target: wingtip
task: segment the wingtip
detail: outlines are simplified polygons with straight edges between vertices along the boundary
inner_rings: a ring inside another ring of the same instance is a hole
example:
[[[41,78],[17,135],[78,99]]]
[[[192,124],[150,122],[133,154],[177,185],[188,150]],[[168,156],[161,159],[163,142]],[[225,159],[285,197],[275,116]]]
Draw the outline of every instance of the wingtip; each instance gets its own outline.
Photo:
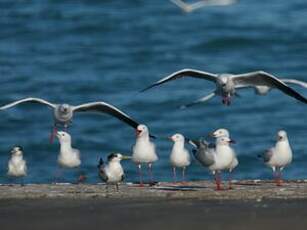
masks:
[[[141,93],[142,93],[154,87],[154,85],[151,85],[139,91]]]

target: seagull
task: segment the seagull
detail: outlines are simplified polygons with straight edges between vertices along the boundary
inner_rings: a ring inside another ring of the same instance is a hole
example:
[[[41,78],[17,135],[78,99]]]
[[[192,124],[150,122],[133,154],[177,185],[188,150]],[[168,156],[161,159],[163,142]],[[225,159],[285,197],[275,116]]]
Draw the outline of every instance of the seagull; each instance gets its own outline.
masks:
[[[185,148],[185,137],[181,134],[178,133],[168,138],[174,142],[170,157],[170,161],[173,168],[173,176],[175,184],[176,182],[176,167],[182,168],[182,182],[186,181],[185,180],[185,173],[186,167],[190,165],[191,163],[189,151]]]
[[[274,147],[271,148],[267,150],[264,154],[260,155],[258,155],[258,157],[263,158],[264,162],[267,166],[272,168],[273,172],[273,175],[275,179],[277,187],[282,185],[282,170],[288,165],[292,162],[292,150],[290,145],[289,142],[286,131],[282,130],[279,130],[277,134],[277,141]]]
[[[71,136],[70,134],[64,131],[57,131],[56,135],[60,143],[60,152],[58,156],[58,163],[60,167],[67,168],[76,168],[80,166],[81,165],[80,152],[79,150],[72,147],[72,143]],[[81,174],[78,179],[78,182],[82,182],[86,179],[85,175]]]
[[[264,96],[268,94],[273,88],[269,86],[252,86],[248,87],[242,87],[242,89],[247,88],[252,88],[254,89],[256,94],[262,96]],[[193,106],[197,104],[203,103],[207,101],[213,97],[215,95],[209,94],[196,100],[190,103],[180,106],[181,109],[185,109],[185,108]],[[302,81],[294,79],[280,79],[282,82],[287,84],[288,85],[296,85],[300,86],[304,88],[307,88],[307,82]]]
[[[136,142],[133,148],[132,161],[137,165],[139,174],[140,181],[140,185],[142,188],[143,184],[142,165],[143,163],[148,165],[150,180],[153,184],[152,165],[153,163],[158,160],[158,157],[156,153],[155,146],[150,140],[149,131],[146,125],[142,124],[141,124],[137,126],[136,133]]]
[[[125,176],[123,168],[121,164],[121,160],[127,160],[132,158],[128,156],[123,156],[122,154],[118,153],[113,153],[108,156],[108,163],[105,165],[103,160],[104,159],[100,158],[98,166],[99,171],[99,175],[100,179],[106,183],[107,183],[107,190],[108,188],[108,184],[115,184],[117,192],[119,191],[119,187],[118,183],[124,181]]]
[[[236,157],[235,151],[230,147],[230,143],[234,142],[228,137],[224,136],[216,139],[215,145],[211,145],[206,141],[201,139],[198,141],[191,140],[188,142],[196,148],[192,151],[194,156],[204,167],[208,167],[214,176],[216,185],[216,190],[221,190],[221,179],[220,174],[222,170],[227,170],[231,173],[238,164],[239,163]],[[231,178],[229,176],[229,189],[232,189]]]
[[[66,132],[73,118],[74,112],[99,112],[108,114],[113,116],[131,126],[136,129],[139,124],[129,116],[114,106],[105,102],[100,101],[83,104],[76,106],[71,105],[67,104],[54,104],[47,101],[43,99],[29,97],[31,98],[25,98],[6,105],[0,107],[0,111],[5,110],[20,104],[25,103],[36,103],[45,105],[49,107],[53,110],[54,120],[54,126],[50,141],[53,142],[53,139],[56,134],[58,126],[64,126]]]
[[[194,3],[189,4],[181,0],[169,0],[173,3],[182,9],[184,12],[189,13],[197,9],[208,6],[222,6],[229,5],[233,4],[237,2],[236,0],[204,0],[198,1]]]
[[[188,106],[206,101],[216,96],[222,96],[222,103],[226,105],[231,105],[231,99],[233,96],[237,96],[237,90],[249,87],[258,87],[267,86],[271,88],[275,88],[292,97],[306,104],[307,104],[307,99],[276,77],[270,74],[263,71],[258,71],[240,74],[230,74],[226,73],[220,74],[215,74],[198,70],[192,69],[183,69],[165,77],[146,88],[140,91],[143,92],[154,87],[173,80],[185,77],[190,77],[197,78],[210,81],[216,84],[216,89],[206,96],[195,101],[190,104],[180,107],[183,108],[188,107]]]
[[[17,177],[23,177],[27,175],[27,167],[26,162],[23,157],[23,151],[22,147],[18,146],[15,146],[11,151],[11,157],[8,163],[8,170],[7,174],[8,176]]]

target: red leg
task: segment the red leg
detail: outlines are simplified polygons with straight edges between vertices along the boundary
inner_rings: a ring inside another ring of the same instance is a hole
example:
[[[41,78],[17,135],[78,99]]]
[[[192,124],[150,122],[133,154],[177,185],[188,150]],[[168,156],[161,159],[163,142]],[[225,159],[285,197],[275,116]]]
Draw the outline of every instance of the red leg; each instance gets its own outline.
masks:
[[[279,169],[277,176],[278,174],[277,179],[276,185],[278,186],[282,186],[282,174],[280,170]]]
[[[141,164],[139,164],[137,165],[138,169],[139,179],[140,181],[139,186],[142,187],[144,186],[143,181],[143,176],[142,171]]]
[[[50,135],[50,143],[51,145],[54,141],[54,137],[55,138],[57,132],[57,128],[55,124]]]
[[[215,177],[216,186],[216,190],[218,191],[222,190],[221,186],[221,182],[220,173],[218,172],[216,172]]]

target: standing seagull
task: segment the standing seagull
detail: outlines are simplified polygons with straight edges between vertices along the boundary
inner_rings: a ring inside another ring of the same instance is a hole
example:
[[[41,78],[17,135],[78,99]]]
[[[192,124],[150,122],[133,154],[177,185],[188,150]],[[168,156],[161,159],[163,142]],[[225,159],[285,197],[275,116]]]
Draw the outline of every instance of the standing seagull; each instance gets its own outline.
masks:
[[[60,152],[58,156],[58,163],[61,167],[66,168],[76,168],[80,166],[81,165],[80,152],[79,150],[72,147],[72,142],[70,134],[66,132],[62,131],[58,131],[56,135],[60,143]],[[83,175],[80,175],[78,179],[78,182],[82,182],[87,178]]]
[[[73,106],[68,104],[54,104],[42,99],[38,98],[25,98],[6,105],[1,107],[0,106],[0,111],[5,110],[20,104],[25,103],[37,103],[41,104],[46,105],[52,109],[53,109],[54,121],[54,128],[51,137],[51,143],[56,134],[58,125],[64,126],[66,132],[66,130],[72,121],[74,112],[99,112],[108,114],[113,116],[131,126],[136,129],[138,125],[138,123],[125,113],[120,110],[112,105],[102,101],[83,104],[77,106]]]
[[[23,177],[27,175],[27,169],[26,162],[23,157],[23,151],[22,147],[18,146],[15,146],[11,151],[11,157],[8,163],[8,170],[7,174],[8,176],[17,177]]]
[[[217,138],[215,146],[211,145],[207,142],[203,140],[195,141],[190,140],[189,143],[195,147],[193,151],[194,156],[204,167],[208,167],[210,171],[211,171],[215,178],[216,188],[217,190],[221,190],[221,179],[220,174],[222,170],[227,170],[231,173],[234,168],[238,165],[238,160],[236,159],[234,150],[228,145],[233,141],[228,137],[224,136]],[[231,182],[231,177],[229,177],[229,189],[233,188]]]
[[[121,164],[121,160],[127,160],[132,158],[128,156],[123,156],[122,154],[118,153],[113,153],[108,156],[108,163],[105,165],[102,158],[100,158],[98,166],[99,171],[99,175],[100,179],[106,183],[107,183],[107,192],[108,190],[108,185],[111,184],[115,184],[117,192],[119,191],[119,187],[118,183],[124,181],[125,176],[123,168]]]
[[[286,131],[282,130],[277,132],[277,141],[274,147],[273,147],[269,149],[263,154],[258,156],[258,157],[263,158],[264,162],[267,166],[272,168],[273,172],[273,175],[275,179],[277,187],[282,185],[282,170],[288,165],[292,162],[292,150],[290,145],[289,142]]]
[[[176,182],[176,167],[182,168],[182,182],[186,181],[185,180],[185,173],[186,167],[190,165],[191,164],[190,155],[188,151],[185,147],[185,137],[181,134],[174,134],[174,135],[169,138],[169,139],[173,141],[174,143],[171,153],[170,157],[170,161],[173,168],[173,176],[175,184]]]
[[[193,104],[203,102],[208,100],[212,98],[217,95],[222,97],[222,103],[226,105],[231,105],[231,98],[236,95],[237,95],[236,90],[249,87],[266,86],[278,89],[289,96],[293,97],[298,100],[306,104],[307,104],[307,99],[276,77],[268,73],[261,71],[247,73],[234,75],[225,73],[221,74],[215,74],[192,69],[183,69],[172,74],[160,80],[146,88],[141,91],[142,92],[154,87],[173,80],[185,77],[190,77],[202,79],[207,80],[212,82],[216,84],[216,89],[208,95],[191,103]]]
[[[236,0],[204,0],[198,1],[194,3],[189,4],[181,0],[169,0],[179,7],[184,11],[187,13],[189,13],[197,9],[208,6],[221,6],[230,5],[236,3]]]
[[[153,183],[152,166],[153,162],[157,161],[158,157],[156,153],[155,146],[150,140],[149,131],[146,125],[141,124],[137,126],[136,132],[136,136],[137,134],[135,146],[134,144],[133,149],[132,161],[137,165],[139,174],[140,182],[140,186],[143,186],[143,182],[142,165],[143,163],[148,165],[149,172],[150,182]]]

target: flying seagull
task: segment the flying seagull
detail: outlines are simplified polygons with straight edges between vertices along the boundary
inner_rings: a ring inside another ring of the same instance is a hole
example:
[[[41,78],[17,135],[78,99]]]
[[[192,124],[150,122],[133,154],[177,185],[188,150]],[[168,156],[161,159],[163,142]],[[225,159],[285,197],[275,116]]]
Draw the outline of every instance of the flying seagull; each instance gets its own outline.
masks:
[[[209,81],[216,84],[216,89],[214,90],[208,95],[192,103],[193,104],[209,100],[210,99],[215,96],[222,96],[222,103],[226,105],[230,105],[232,97],[237,95],[237,90],[249,87],[264,87],[275,88],[292,97],[306,104],[307,104],[307,99],[276,77],[270,74],[263,71],[258,71],[240,74],[230,74],[226,73],[220,74],[215,74],[198,70],[192,69],[182,69],[182,70],[175,72],[170,75],[163,78],[146,88],[140,92],[143,92],[154,87],[170,81],[185,77],[197,78]]]
[[[197,9],[208,6],[222,6],[229,5],[233,4],[237,2],[236,0],[205,0],[197,1],[193,3],[187,3],[181,0],[169,0],[183,10],[184,12],[189,13]]]
[[[131,159],[131,157],[122,155],[123,154],[117,153],[113,153],[108,156],[108,163],[104,165],[104,162],[102,158],[100,158],[98,166],[100,179],[106,183],[107,185],[107,192],[108,190],[108,185],[111,184],[115,184],[117,192],[119,191],[119,187],[118,183],[124,181],[125,176],[123,168],[121,164],[121,160],[126,160]]]
[[[256,94],[262,96],[264,96],[268,94],[273,88],[274,87],[267,86],[261,85],[263,86],[258,86],[254,85],[256,86],[243,87],[242,89],[247,88],[252,88],[254,89]],[[203,103],[211,99],[215,95],[211,93],[192,102],[184,105],[180,106],[181,109],[185,109],[185,108],[193,106],[197,104]],[[307,88],[307,82],[302,81],[294,79],[280,79],[282,82],[287,84],[288,85],[296,85],[300,86],[304,88]]]
[[[267,166],[272,168],[273,173],[276,183],[277,187],[282,185],[282,170],[288,165],[292,162],[292,150],[290,145],[289,142],[286,131],[282,130],[279,130],[277,134],[277,140],[275,146],[267,150],[264,154],[260,155],[258,155],[258,157],[263,158],[264,162]]]
[[[56,135],[58,126],[64,126],[66,131],[72,121],[74,112],[96,112],[105,113],[115,117],[136,129],[139,124],[129,116],[114,106],[105,102],[101,101],[83,104],[76,106],[71,105],[67,104],[54,104],[47,101],[43,99],[29,97],[31,98],[25,98],[6,105],[0,107],[0,111],[5,110],[20,104],[27,103],[33,103],[45,105],[53,110],[54,120],[54,126],[53,131],[51,137],[51,143],[55,135]]]

